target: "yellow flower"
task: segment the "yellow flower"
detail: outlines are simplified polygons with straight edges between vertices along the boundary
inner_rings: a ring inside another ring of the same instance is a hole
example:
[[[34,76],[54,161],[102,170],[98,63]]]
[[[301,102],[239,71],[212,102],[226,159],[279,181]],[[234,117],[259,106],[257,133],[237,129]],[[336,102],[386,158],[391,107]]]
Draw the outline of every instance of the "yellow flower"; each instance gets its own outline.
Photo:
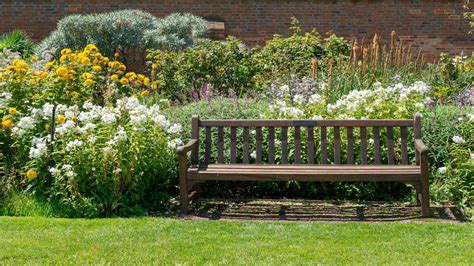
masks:
[[[15,115],[17,113],[17,109],[13,107],[12,107],[8,109],[8,111],[11,115]]]
[[[67,60],[67,55],[62,55],[59,60],[61,62],[63,62]]]
[[[84,82],[84,85],[89,86],[93,85],[94,84],[94,80],[90,79],[86,79]]]
[[[71,53],[69,56],[70,60],[73,61],[76,59],[76,54],[75,53]]]
[[[31,180],[32,180],[37,178],[38,174],[35,170],[31,169],[27,171],[26,175],[30,181]]]
[[[57,123],[59,124],[63,124],[65,121],[65,116],[63,115],[58,115],[56,119]]]
[[[129,83],[129,80],[128,79],[124,77],[124,78],[121,79],[120,82],[122,85],[125,85]]]
[[[110,76],[112,77],[110,77],[112,81],[114,81],[118,80],[118,75],[114,74],[112,75]]]
[[[156,90],[158,88],[158,84],[155,80],[154,83],[153,81],[151,86],[153,90]]]
[[[81,95],[77,92],[73,91],[71,94],[71,97],[74,99],[78,99],[80,96]]]
[[[117,51],[114,55],[115,58],[116,56],[116,58],[120,56],[120,55]]]
[[[130,80],[132,81],[136,78],[136,74],[133,72],[130,72],[126,73],[125,77]]]
[[[32,97],[33,100],[36,100],[41,98],[41,97],[39,93],[35,93]]]
[[[90,63],[90,59],[87,57],[82,57],[80,60],[81,64],[82,64],[86,65]]]
[[[61,55],[66,55],[71,53],[71,49],[67,48],[65,48],[61,50]]]
[[[13,125],[13,120],[10,118],[5,119],[5,116],[2,122],[2,127],[5,128],[12,129]]]
[[[85,72],[87,73],[83,73],[82,76],[83,79],[92,79],[93,77],[93,75],[89,73]]]
[[[144,77],[143,84],[146,86],[148,86],[150,82],[150,79],[146,77],[145,79]]]
[[[63,77],[67,75],[68,73],[68,69],[65,67],[63,66],[61,66],[56,69],[56,73],[58,76],[62,76]]]
[[[85,47],[84,51],[87,51],[91,53],[92,54],[94,54],[98,52],[99,51],[97,47],[93,44],[89,44]]]
[[[49,69],[53,66],[54,62],[50,61],[51,62],[47,62],[45,65],[45,68],[48,69]]]
[[[47,78],[48,74],[48,73],[44,71],[40,71],[38,74],[38,76],[42,79],[43,79]]]
[[[96,72],[98,72],[102,70],[101,66],[96,65],[92,67],[92,70]]]
[[[141,92],[141,96],[144,97],[148,96],[149,95],[149,91],[147,90],[145,90]]]
[[[35,63],[39,61],[38,60],[37,57],[33,56],[32,55],[31,60],[34,64]]]
[[[145,77],[144,75],[140,74],[139,75],[138,73],[137,78],[139,81],[143,81]]]
[[[109,60],[109,58],[107,57],[103,57],[101,60],[103,64],[108,64]]]

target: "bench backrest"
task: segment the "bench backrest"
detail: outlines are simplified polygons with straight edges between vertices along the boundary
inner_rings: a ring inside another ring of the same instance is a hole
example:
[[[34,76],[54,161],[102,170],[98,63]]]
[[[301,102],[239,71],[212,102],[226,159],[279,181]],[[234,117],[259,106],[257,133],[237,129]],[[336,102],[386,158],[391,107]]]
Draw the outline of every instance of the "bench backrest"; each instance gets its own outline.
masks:
[[[414,119],[392,120],[200,120],[198,116],[192,116],[192,139],[198,139],[204,152],[199,157],[199,144],[192,152],[192,164],[230,163],[281,164],[352,164],[356,163],[365,164],[399,164],[408,165],[410,161],[408,147],[408,142],[413,143],[413,138],[421,138],[421,116],[417,114]],[[410,132],[409,128],[413,128],[413,136]],[[357,140],[354,136],[360,136]]]

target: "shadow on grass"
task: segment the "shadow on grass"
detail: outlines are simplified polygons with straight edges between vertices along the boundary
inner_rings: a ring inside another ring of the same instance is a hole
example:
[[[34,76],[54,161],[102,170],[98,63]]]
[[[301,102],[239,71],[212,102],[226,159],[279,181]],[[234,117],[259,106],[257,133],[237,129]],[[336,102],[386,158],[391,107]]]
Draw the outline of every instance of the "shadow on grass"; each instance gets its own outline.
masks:
[[[414,204],[378,202],[320,201],[312,200],[235,200],[234,201],[214,199],[201,199],[193,205],[189,218],[219,220],[267,220],[306,221],[351,221],[384,222],[418,220],[421,216],[421,211],[420,207]],[[467,221],[461,208],[450,206],[432,206],[433,218],[440,221],[453,222],[462,222]]]

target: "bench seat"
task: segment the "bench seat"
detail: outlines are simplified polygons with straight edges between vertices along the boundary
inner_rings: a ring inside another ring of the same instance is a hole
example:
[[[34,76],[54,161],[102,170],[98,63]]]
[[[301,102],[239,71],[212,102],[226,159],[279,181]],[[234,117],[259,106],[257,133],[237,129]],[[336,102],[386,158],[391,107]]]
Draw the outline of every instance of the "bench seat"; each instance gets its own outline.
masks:
[[[416,191],[417,198],[420,204],[423,217],[430,217],[428,148],[422,140],[421,129],[421,115],[417,114],[414,119],[380,120],[371,119],[365,120],[200,120],[198,116],[192,116],[191,137],[188,143],[177,148],[179,164],[180,207],[183,215],[188,213],[190,192],[199,190],[199,184],[207,180],[236,181],[324,181],[332,182],[377,181],[403,182],[412,186]],[[409,134],[409,128],[413,128],[413,135]],[[192,153],[188,164],[188,152]],[[200,153],[200,147],[205,151]]]
[[[400,181],[411,182],[418,181],[420,176],[421,170],[420,166],[414,165],[243,165],[216,164],[210,165],[195,166],[188,169],[188,180],[225,180],[248,181],[286,181],[290,180],[301,181]]]

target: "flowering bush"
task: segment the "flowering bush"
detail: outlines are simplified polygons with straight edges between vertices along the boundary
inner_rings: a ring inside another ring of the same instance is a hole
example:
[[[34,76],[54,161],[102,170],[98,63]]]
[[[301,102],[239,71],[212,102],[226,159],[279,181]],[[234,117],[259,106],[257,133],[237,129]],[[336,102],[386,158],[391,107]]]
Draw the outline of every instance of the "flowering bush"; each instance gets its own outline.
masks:
[[[126,68],[124,64],[118,61],[111,60],[109,57],[103,56],[95,45],[90,44],[80,51],[73,51],[68,48],[62,49],[60,59],[51,61],[39,61],[35,56],[28,62],[13,56],[9,56],[10,62],[4,62],[4,67],[0,68],[0,81],[1,91],[8,93],[11,97],[10,104],[22,110],[29,105],[40,105],[46,102],[68,104],[89,101],[101,104],[109,100],[114,100],[117,96],[134,94],[147,95],[149,91],[156,87],[156,83],[152,83],[148,77],[132,72],[125,72]]]
[[[82,107],[61,105],[56,108],[57,116],[53,139],[46,128],[49,124],[52,117],[53,105],[45,104],[42,109],[31,108],[22,116],[14,126],[3,127],[9,133],[12,140],[11,148],[16,151],[15,157],[22,160],[16,160],[10,169],[18,169],[18,175],[14,175],[11,180],[18,186],[24,186],[30,191],[37,193],[44,193],[52,199],[60,201],[70,211],[69,216],[88,216],[127,214],[133,213],[147,204],[147,199],[155,199],[151,201],[158,206],[167,199],[167,192],[173,183],[168,177],[173,176],[175,168],[174,153],[176,146],[182,143],[179,137],[181,126],[177,124],[171,125],[162,114],[158,105],[148,107],[140,103],[137,98],[131,97],[117,100],[115,105],[102,107],[86,101]]]
[[[6,187],[43,195],[52,201],[57,202],[67,210],[64,215],[89,217],[131,214],[142,208],[157,208],[164,203],[172,186],[175,167],[174,150],[181,142],[178,136],[182,127],[177,124],[171,125],[161,113],[160,104],[167,105],[166,101],[155,100],[156,104],[145,105],[147,99],[157,85],[144,75],[127,72],[124,64],[102,55],[94,44],[90,44],[80,51],[73,51],[68,48],[62,49],[59,60],[41,61],[34,57],[28,62],[19,58],[14,54],[6,54],[0,68],[0,115],[2,119],[0,134],[0,150],[4,157],[2,161],[6,175],[0,182]]]
[[[302,79],[304,80],[294,82],[291,87],[288,85],[275,84],[272,86],[274,95],[274,103],[270,107],[271,112],[268,116],[279,118],[322,119],[381,119],[412,118],[416,112],[422,111],[431,100],[428,96],[431,88],[426,84],[422,82],[416,82],[408,86],[399,83],[386,87],[382,87],[380,83],[375,84],[374,89],[354,90],[342,97],[334,103],[330,99],[331,89],[324,83],[314,81],[310,79]]]

